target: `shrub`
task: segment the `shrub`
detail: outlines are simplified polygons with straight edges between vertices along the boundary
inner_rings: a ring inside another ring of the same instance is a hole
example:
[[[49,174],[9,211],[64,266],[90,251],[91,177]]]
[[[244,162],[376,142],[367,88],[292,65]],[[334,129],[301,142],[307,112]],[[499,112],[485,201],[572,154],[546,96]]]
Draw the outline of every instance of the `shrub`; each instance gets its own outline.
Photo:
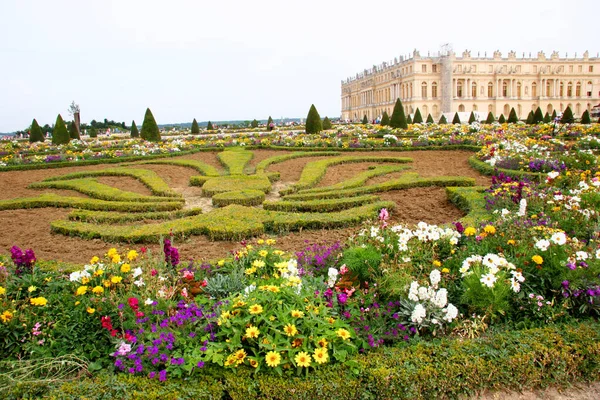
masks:
[[[499,123],[503,124],[507,122],[503,114],[501,114],[498,120]]]
[[[97,131],[95,127],[91,127],[89,130],[89,134],[90,138],[96,138],[97,136]]]
[[[65,144],[69,143],[70,139],[70,135],[60,114],[57,117],[56,121],[52,135],[52,143],[56,145]]]
[[[452,124],[461,124],[460,118],[457,111],[456,113],[455,111],[455,114],[452,121]]]
[[[589,113],[586,109],[582,115],[581,120],[581,124],[591,124],[590,114]]]
[[[441,125],[447,124],[447,120],[445,116],[445,115],[442,114],[438,123]]]
[[[322,123],[323,130],[328,130],[333,128],[333,126],[331,122],[326,115]]]
[[[369,123],[368,119],[366,115],[366,113],[363,117],[362,121],[360,122],[365,125]]]
[[[153,142],[157,142],[161,140],[159,129],[155,120],[149,108],[147,108],[144,119],[141,132],[141,137],[145,140]]]
[[[526,120],[526,124],[530,125],[534,124],[534,115],[533,111],[530,111],[528,115]]]
[[[133,138],[137,138],[140,136],[139,133],[138,129],[135,123],[135,121],[132,121],[132,124],[130,133],[130,137]]]
[[[476,121],[476,120],[473,110],[470,114],[468,122],[470,124]]]
[[[256,119],[252,119],[254,120],[251,123],[251,128],[258,128],[259,124],[257,120]]]
[[[433,124],[434,122],[432,115],[429,112],[426,122],[429,123]]]
[[[212,198],[212,204],[217,207],[223,207],[232,204],[237,204],[247,206],[256,206],[262,204],[265,199],[265,193],[261,190],[244,189],[240,190],[237,190],[220,193],[215,194]]]
[[[75,139],[79,140],[80,138],[79,132],[75,123],[75,121],[71,121],[71,122],[69,125],[69,133],[70,139]]]
[[[423,123],[423,121],[421,113],[418,107],[417,108],[414,115],[413,122],[413,123],[418,124]]]
[[[534,116],[534,120],[533,120],[535,124],[539,124],[543,122],[544,122],[544,115],[540,107],[538,106],[535,112]]]
[[[388,113],[387,115],[387,111],[384,111],[382,117],[380,124],[383,126],[389,126],[390,124],[390,119]]]
[[[546,113],[543,120],[544,123],[548,123],[552,122],[552,118],[550,114],[547,111]]]
[[[490,124],[496,121],[495,120],[493,113],[490,111],[487,116],[486,123]]]
[[[407,124],[412,124],[413,122],[409,114],[406,119],[407,120]]]
[[[37,119],[33,119],[30,130],[29,140],[31,143],[38,142],[44,142],[45,139],[41,129],[39,125],[36,120]]]
[[[212,121],[208,121],[207,126],[207,131],[211,131],[214,130],[213,126],[211,122]]]
[[[306,120],[305,129],[307,134],[319,133],[323,129],[321,119],[318,112],[313,103],[309,110]]]
[[[195,118],[194,117],[191,127],[191,133],[194,134],[199,134],[200,132],[198,124]]]
[[[361,284],[365,282],[374,282],[376,278],[381,275],[381,271],[380,267],[382,259],[382,254],[377,248],[369,245],[365,247],[350,247],[345,250],[339,263],[342,265],[346,265],[353,280],[357,281]]]
[[[267,122],[267,131],[272,131],[274,127],[274,125],[273,120],[271,116],[269,116]]]
[[[398,98],[396,101],[392,114],[390,121],[390,127],[395,128],[407,129],[408,127],[404,111],[404,108],[400,99]]]
[[[516,123],[518,122],[518,118],[515,110],[513,109],[515,108],[511,108],[507,122],[510,123]]]
[[[561,123],[566,124],[574,123],[574,117],[571,109],[568,105],[567,107],[563,113],[560,121]]]

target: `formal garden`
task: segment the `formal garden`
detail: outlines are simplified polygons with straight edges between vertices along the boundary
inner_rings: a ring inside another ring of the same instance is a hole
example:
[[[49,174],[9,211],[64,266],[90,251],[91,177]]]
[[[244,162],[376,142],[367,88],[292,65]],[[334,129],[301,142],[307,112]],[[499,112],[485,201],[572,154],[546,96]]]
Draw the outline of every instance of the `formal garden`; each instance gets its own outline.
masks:
[[[310,117],[301,129],[187,130],[160,133],[145,121],[139,138],[129,134],[74,138],[63,143],[19,140],[0,142],[0,218],[4,231],[0,239],[0,387],[8,398],[223,399],[262,398],[406,399],[467,397],[488,390],[517,390],[598,381],[600,370],[600,174],[598,163],[600,125],[561,122],[440,124],[429,122],[394,128],[388,125],[344,124],[313,128]]]

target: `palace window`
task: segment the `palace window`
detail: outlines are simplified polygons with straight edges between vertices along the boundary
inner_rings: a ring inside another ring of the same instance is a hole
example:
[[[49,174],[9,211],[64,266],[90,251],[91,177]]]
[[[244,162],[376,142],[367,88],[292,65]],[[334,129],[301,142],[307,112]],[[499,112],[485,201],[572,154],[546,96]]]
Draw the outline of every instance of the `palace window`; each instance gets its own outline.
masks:
[[[573,73],[573,65],[570,65],[569,68],[569,73]]]
[[[567,97],[572,97],[572,82],[568,82],[567,89]]]
[[[577,82],[576,89],[576,97],[581,97],[581,83],[579,82]]]
[[[427,72],[427,66],[428,65],[424,64],[422,66],[422,72],[425,73]]]
[[[477,97],[477,85],[474,81],[472,84],[472,97],[475,98]]]
[[[559,96],[562,97],[564,96],[564,83],[562,82],[560,82],[559,89]],[[562,111],[562,108],[561,109]]]
[[[550,81],[547,81],[546,84],[546,91],[545,95],[548,96],[552,95],[551,94],[551,86]]]
[[[459,113],[460,112],[464,112],[465,110],[465,106],[462,104],[460,104],[458,108]]]
[[[433,73],[437,73],[437,64],[433,64],[432,67],[432,71]]]
[[[589,72],[593,72],[593,66],[590,65],[589,68]]]
[[[531,93],[532,97],[537,97],[537,85],[534,81],[534,83],[532,83],[532,88]]]
[[[493,84],[494,83],[490,82],[488,84],[488,94],[487,92],[488,98],[492,98],[493,96]]]
[[[508,89],[508,85],[506,81],[503,81],[502,88],[502,95],[503,97],[507,97]]]
[[[436,98],[438,97],[437,88],[437,82],[433,82],[432,85],[432,98]]]
[[[517,97],[520,98],[521,96],[521,91],[522,87],[521,82],[517,82]]]
[[[428,83],[424,82],[422,84],[422,90],[421,97],[424,99],[428,98],[427,97],[427,84]]]
[[[583,69],[581,64],[580,66],[579,64],[578,68],[578,72],[581,73]]]
[[[463,95],[463,85],[462,81],[458,81],[457,86],[457,97],[462,97]]]

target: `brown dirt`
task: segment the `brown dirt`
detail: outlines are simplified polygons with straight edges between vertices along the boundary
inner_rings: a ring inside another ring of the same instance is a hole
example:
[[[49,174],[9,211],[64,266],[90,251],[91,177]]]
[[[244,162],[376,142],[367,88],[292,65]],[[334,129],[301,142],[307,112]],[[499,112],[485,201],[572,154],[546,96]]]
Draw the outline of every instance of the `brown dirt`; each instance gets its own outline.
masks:
[[[594,382],[587,384],[578,384],[573,387],[567,388],[558,388],[554,387],[537,390],[526,390],[522,392],[507,391],[493,392],[486,392],[478,396],[473,396],[471,400],[596,400],[600,398],[600,382]]]
[[[42,209],[0,211],[0,223],[3,228],[0,237],[0,252],[7,254],[14,244],[22,248],[33,248],[39,259],[53,259],[77,263],[87,262],[94,255],[103,255],[111,246],[122,250],[133,248],[139,249],[142,245],[131,245],[67,237],[50,233],[50,221],[66,218],[69,210],[47,208]],[[422,221],[439,224],[454,221],[463,214],[448,201],[443,188],[416,188],[408,190],[388,192],[380,195],[382,199],[395,201],[397,205],[396,210],[392,215],[392,223],[414,223]],[[410,171],[417,172],[422,176],[455,175],[473,177],[481,185],[489,185],[489,178],[481,175],[469,167],[467,160],[472,153],[464,151],[419,151],[413,152],[358,152],[351,155],[388,155],[414,158],[413,167]],[[0,187],[5,189],[0,192],[0,200],[36,195],[42,190],[26,189],[30,183],[76,171],[105,169],[105,165],[43,170],[0,172]],[[135,166],[150,169],[161,176],[173,190],[183,195],[186,200],[186,207],[200,207],[206,212],[211,210],[210,199],[201,197],[201,188],[189,187],[189,177],[198,174],[195,170],[183,167],[164,165]],[[212,242],[201,235],[175,241],[183,259],[212,260],[226,256],[229,251],[239,248],[239,243],[222,241]],[[349,236],[357,232],[359,227],[345,229],[300,231],[280,236],[277,240],[279,249],[295,251],[315,242],[326,243],[343,242]],[[297,181],[305,164],[310,161],[315,161],[327,157],[312,157],[291,160],[270,166],[269,171],[279,171],[282,179],[274,184],[274,191]],[[331,167],[320,185],[328,185],[342,181],[367,168],[374,163],[359,163]],[[132,178],[102,177],[99,181],[119,188],[149,195],[149,190]],[[216,167],[220,167],[215,153],[202,152],[181,157],[201,160]],[[287,153],[283,151],[265,150],[254,150],[255,156],[251,162],[253,166],[265,158]],[[47,189],[43,191],[67,195],[81,195],[74,191]],[[380,177],[369,180],[369,184],[401,175],[392,174],[386,177]],[[146,246],[155,252],[161,252],[156,243]],[[270,193],[268,199],[277,199],[277,194]]]

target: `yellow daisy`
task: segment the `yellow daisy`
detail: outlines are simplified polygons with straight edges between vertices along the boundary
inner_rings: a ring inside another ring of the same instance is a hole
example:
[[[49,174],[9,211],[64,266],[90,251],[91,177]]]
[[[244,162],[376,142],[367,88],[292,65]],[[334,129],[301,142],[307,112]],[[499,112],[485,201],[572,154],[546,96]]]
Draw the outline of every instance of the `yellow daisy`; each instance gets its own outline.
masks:
[[[280,354],[274,351],[269,351],[271,352],[268,352],[265,358],[266,364],[270,367],[276,367],[280,364],[281,360],[281,358]]]
[[[303,367],[309,367],[311,363],[311,357],[308,353],[304,352],[300,352],[295,356],[294,360],[298,366]]]

